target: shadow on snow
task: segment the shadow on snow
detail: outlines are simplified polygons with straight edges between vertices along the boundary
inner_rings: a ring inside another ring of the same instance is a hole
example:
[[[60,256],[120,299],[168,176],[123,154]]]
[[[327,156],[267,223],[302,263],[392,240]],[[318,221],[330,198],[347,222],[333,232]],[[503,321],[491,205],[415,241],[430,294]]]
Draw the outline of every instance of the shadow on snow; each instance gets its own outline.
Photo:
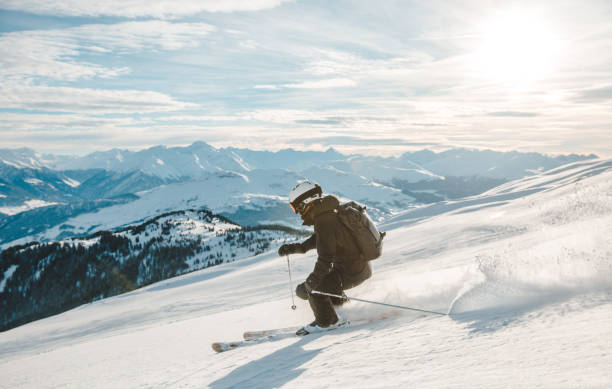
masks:
[[[318,335],[311,335],[301,338],[300,340],[261,358],[250,362],[233,370],[227,375],[211,383],[209,387],[213,389],[238,388],[263,388],[280,387],[300,376],[307,369],[299,367],[315,357],[323,349],[305,350],[303,346],[325,334]]]

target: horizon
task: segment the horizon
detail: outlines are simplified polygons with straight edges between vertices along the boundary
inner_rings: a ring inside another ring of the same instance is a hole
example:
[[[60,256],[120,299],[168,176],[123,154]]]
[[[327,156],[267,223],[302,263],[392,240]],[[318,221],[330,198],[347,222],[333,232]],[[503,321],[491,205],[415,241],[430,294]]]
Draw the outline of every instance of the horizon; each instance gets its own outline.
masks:
[[[130,148],[113,147],[112,148],[89,151],[79,154],[75,153],[71,154],[66,154],[42,151],[29,147],[25,146],[13,148],[0,148],[0,151],[6,150],[10,151],[27,150],[43,156],[48,155],[71,157],[85,157],[94,153],[104,153],[113,151],[117,151],[137,153],[160,147],[165,149],[186,148],[202,143],[217,150],[233,149],[240,150],[247,150],[257,152],[279,153],[285,151],[306,153],[307,152],[317,152],[321,153],[332,152],[348,157],[355,155],[362,156],[377,156],[383,158],[397,158],[407,154],[422,152],[431,152],[435,154],[440,154],[445,152],[454,151],[481,152],[531,154],[531,153],[554,158],[564,156],[580,156],[590,158],[606,158],[595,153],[545,153],[534,151],[504,150],[495,150],[486,148],[452,147],[441,149],[424,148],[400,150],[396,153],[388,154],[382,154],[376,151],[372,153],[353,152],[349,153],[339,150],[335,147],[331,146],[326,149],[321,150],[315,149],[300,149],[291,147],[276,149],[261,149],[245,147],[237,147],[231,146],[221,147],[217,147],[205,141],[195,141],[189,144],[169,145],[158,144],[156,145]]]
[[[237,0],[231,1],[189,1],[170,5],[163,0],[97,3],[92,1],[58,0],[42,4],[34,0],[0,2],[0,149],[28,147],[45,154],[80,155],[111,149],[142,150],[157,145],[178,146],[203,141],[217,148],[231,147],[273,151],[289,148],[306,151],[324,151],[331,147],[345,154],[390,156],[425,149],[436,151],[459,148],[500,151],[534,152],[549,155],[581,154],[612,158],[612,25],[612,3],[597,0],[584,4],[548,0],[534,4],[523,0],[499,7],[480,0],[452,4],[438,0],[422,4],[394,0],[374,5],[366,1]]]

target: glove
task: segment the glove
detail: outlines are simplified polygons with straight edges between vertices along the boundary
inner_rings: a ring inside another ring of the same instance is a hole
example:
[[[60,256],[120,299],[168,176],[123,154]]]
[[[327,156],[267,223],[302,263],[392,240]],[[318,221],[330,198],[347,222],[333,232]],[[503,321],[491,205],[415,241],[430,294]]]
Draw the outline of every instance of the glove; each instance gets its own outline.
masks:
[[[297,286],[295,292],[298,297],[304,300],[308,300],[309,296],[309,295],[312,290],[309,285],[305,282],[303,282]]]
[[[292,243],[288,244],[284,244],[279,248],[278,252],[279,256],[285,256],[291,254],[300,253],[304,253],[301,243]]]

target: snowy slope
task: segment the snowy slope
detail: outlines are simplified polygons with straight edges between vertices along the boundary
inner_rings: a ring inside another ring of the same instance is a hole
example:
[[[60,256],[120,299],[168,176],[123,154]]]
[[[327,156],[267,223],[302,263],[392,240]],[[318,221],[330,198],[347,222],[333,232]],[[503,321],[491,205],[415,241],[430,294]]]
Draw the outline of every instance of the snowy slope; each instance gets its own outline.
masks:
[[[606,388],[612,381],[612,313],[612,159],[578,163],[528,179],[516,181],[478,197],[421,208],[402,214],[383,227],[387,235],[384,257],[374,262],[374,278],[347,293],[352,296],[448,312],[444,317],[405,312],[394,318],[303,338],[290,337],[216,355],[210,348],[211,341],[239,339],[244,330],[291,326],[309,322],[312,317],[306,303],[299,301],[297,311],[291,311],[286,262],[271,252],[236,263],[226,264],[161,282],[136,291],[90,304],[54,317],[29,324],[0,334],[0,387],[15,388],[86,387],[175,388],[363,387],[374,388],[419,387],[427,388],[472,387],[501,388],[532,387],[559,388]],[[355,322],[390,312],[386,309],[351,301],[340,313]],[[291,257],[294,280],[302,280],[313,267],[314,253]]]

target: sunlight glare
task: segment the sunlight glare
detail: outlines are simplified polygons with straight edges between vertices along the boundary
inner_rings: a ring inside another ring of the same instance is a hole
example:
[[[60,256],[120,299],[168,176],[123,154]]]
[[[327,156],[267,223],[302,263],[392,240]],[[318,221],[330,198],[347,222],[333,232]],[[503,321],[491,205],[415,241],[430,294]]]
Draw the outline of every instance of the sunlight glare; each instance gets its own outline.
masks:
[[[482,39],[478,47],[471,57],[472,67],[478,75],[491,81],[519,87],[529,85],[546,77],[550,77],[554,72],[559,50],[559,41],[545,21],[524,11],[511,10],[492,18],[482,25],[481,30]]]

